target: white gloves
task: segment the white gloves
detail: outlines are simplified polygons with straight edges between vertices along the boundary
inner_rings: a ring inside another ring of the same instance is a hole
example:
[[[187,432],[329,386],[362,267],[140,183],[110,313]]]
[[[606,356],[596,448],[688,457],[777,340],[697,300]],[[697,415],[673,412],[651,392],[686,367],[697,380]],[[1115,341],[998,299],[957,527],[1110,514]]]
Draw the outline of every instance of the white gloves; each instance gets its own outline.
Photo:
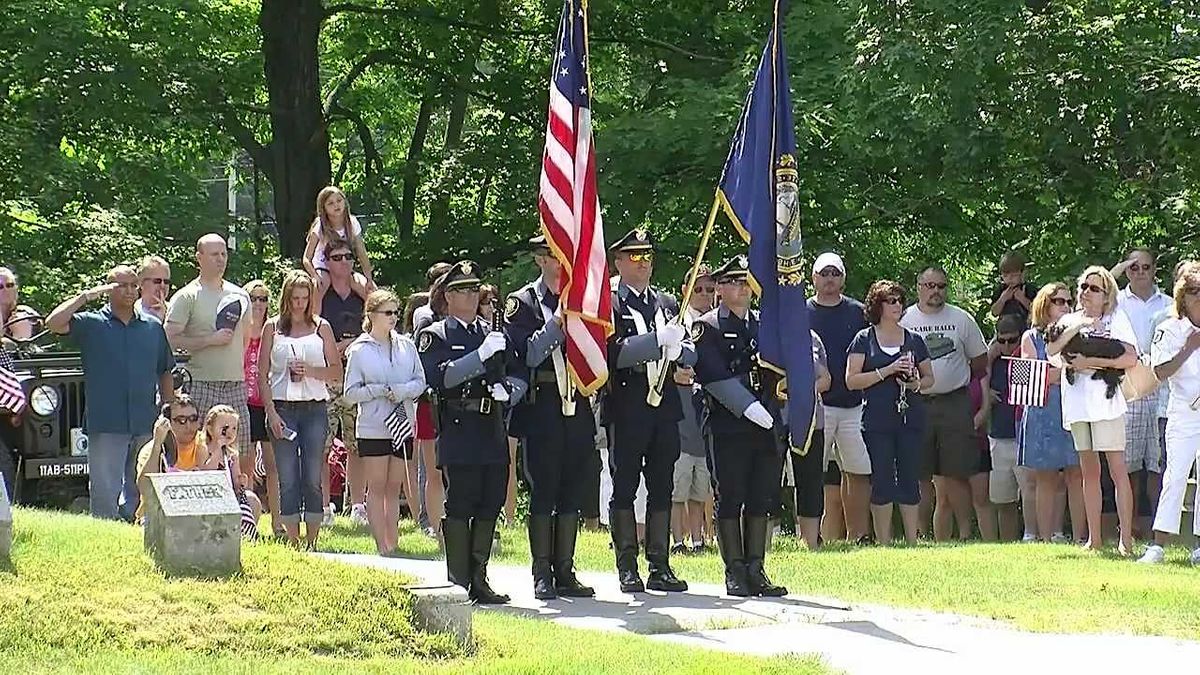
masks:
[[[768,411],[763,406],[760,402],[755,401],[746,408],[742,416],[764,429],[771,429],[774,424],[774,419]]]
[[[480,355],[481,360],[486,360],[497,353],[503,351],[506,347],[506,337],[503,332],[494,331],[487,334],[478,350]]]
[[[665,347],[664,356],[667,362],[676,361],[682,354],[682,344],[678,345]]]
[[[509,401],[509,393],[502,383],[494,383],[490,388],[492,399],[498,402],[505,402]]]
[[[686,333],[684,327],[677,323],[672,322],[656,329],[655,333],[659,346],[667,350],[680,347]]]

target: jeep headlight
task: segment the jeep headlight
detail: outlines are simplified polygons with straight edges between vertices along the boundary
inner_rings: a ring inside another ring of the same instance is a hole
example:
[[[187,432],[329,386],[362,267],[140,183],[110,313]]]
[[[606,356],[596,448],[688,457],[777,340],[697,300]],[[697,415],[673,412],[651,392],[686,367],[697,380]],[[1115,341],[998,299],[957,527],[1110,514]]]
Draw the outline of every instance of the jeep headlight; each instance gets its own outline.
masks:
[[[47,385],[41,385],[34,388],[30,395],[30,407],[35,414],[44,417],[48,417],[54,414],[58,410],[60,403],[60,396],[58,390],[54,387]]]

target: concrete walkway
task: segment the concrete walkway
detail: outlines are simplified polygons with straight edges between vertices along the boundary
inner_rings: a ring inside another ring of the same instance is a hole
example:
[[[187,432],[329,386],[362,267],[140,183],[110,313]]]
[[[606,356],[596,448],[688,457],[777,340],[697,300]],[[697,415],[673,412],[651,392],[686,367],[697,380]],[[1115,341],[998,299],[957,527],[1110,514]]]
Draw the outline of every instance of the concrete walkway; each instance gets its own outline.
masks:
[[[621,594],[614,573],[579,572],[580,581],[597,589],[595,599],[534,600],[529,568],[493,565],[488,576],[494,589],[512,595],[512,603],[488,609],[544,619],[579,628],[632,632],[662,641],[754,655],[819,654],[830,666],[855,674],[911,672],[962,675],[1067,672],[1109,673],[1137,672],[1153,664],[1153,671],[1194,669],[1200,661],[1200,642],[1136,636],[1029,633],[990,620],[942,613],[846,603],[825,598],[740,599],[723,596],[723,586],[691,583],[688,593]],[[329,559],[400,572],[420,579],[426,587],[446,586],[445,563],[439,560],[390,559],[367,555],[320,554]]]

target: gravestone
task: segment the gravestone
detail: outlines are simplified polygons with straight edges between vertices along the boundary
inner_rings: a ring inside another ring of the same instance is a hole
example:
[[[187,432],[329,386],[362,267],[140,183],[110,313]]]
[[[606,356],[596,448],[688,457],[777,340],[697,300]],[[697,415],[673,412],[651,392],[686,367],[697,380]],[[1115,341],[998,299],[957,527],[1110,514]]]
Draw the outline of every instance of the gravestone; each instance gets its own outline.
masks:
[[[241,510],[234,493],[229,473],[225,471],[192,471],[148,475],[149,487],[142,496],[145,506],[144,546],[158,565],[169,574],[193,576],[224,576],[240,572],[240,528]]]
[[[0,561],[6,561],[10,560],[12,540],[12,513],[6,487],[4,481],[0,479]]]

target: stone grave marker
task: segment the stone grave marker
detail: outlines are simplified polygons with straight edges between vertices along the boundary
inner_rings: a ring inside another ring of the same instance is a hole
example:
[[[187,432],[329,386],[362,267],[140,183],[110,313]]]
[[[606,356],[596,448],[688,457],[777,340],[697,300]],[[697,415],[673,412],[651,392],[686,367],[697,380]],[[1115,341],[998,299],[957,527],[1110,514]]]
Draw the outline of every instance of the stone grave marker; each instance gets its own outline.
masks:
[[[0,481],[0,561],[5,561],[9,560],[11,555],[12,536],[12,514],[11,507],[6,487],[2,479]]]
[[[227,576],[241,571],[240,550],[240,506],[235,496],[229,473],[225,471],[190,471],[147,475],[150,489],[144,492],[145,513],[144,546],[158,565],[169,574],[193,576]]]

